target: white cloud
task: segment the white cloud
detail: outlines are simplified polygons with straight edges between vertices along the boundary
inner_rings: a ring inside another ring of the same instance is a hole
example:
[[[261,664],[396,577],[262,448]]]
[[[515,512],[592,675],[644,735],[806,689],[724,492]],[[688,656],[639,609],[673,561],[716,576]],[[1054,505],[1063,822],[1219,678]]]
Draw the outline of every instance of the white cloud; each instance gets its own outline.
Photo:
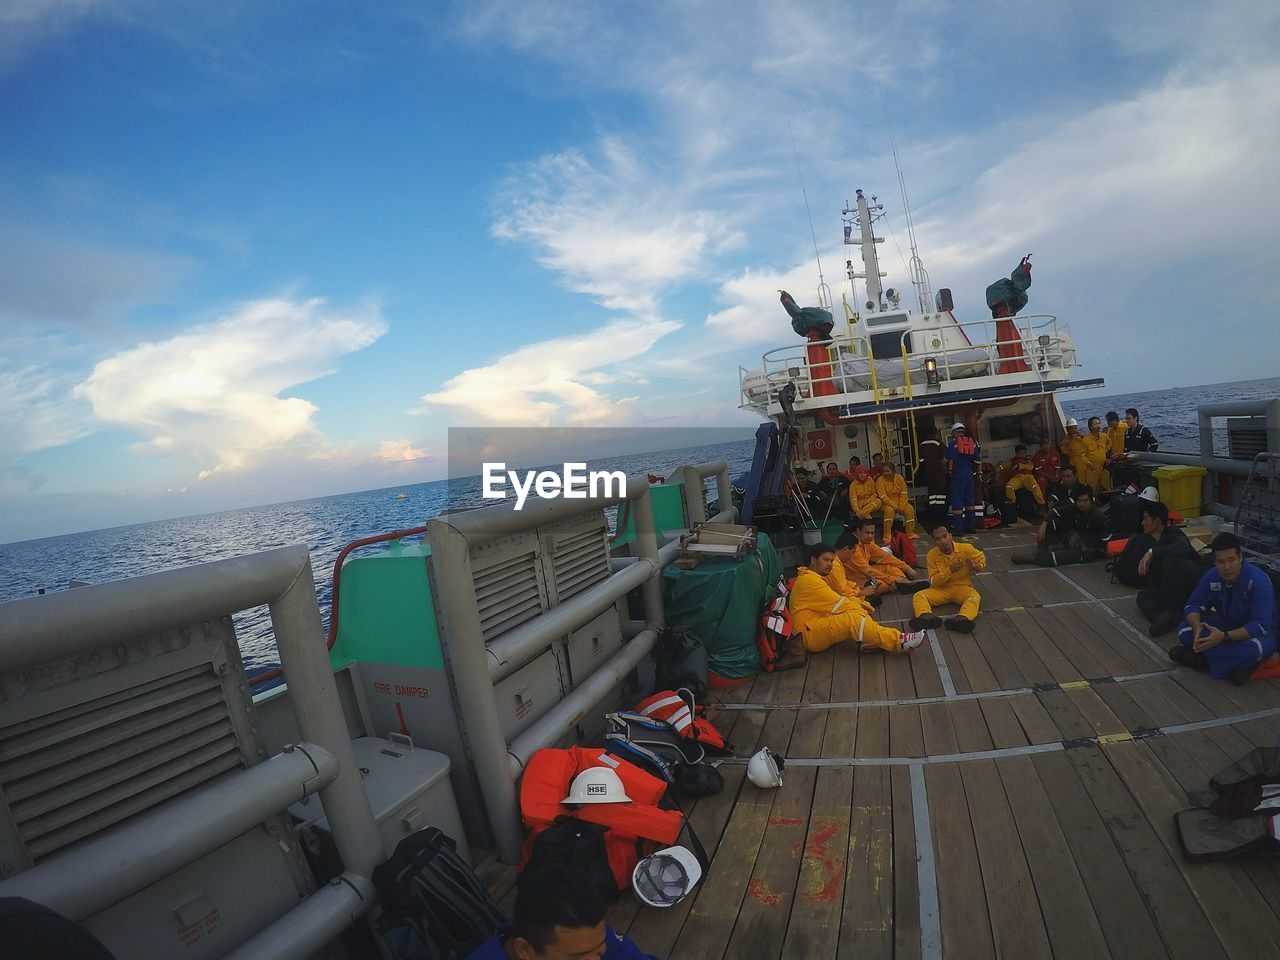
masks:
[[[504,211],[493,227],[494,234],[503,239],[532,245],[539,262],[560,274],[570,289],[592,296],[609,309],[643,312],[653,310],[659,298],[677,284],[702,272],[707,254],[734,239],[725,217],[687,206],[688,198],[656,171],[647,167],[632,148],[615,138],[606,138],[600,145],[600,158],[594,162],[578,151],[547,155],[513,174],[502,188],[499,208]]]
[[[679,328],[677,323],[655,319],[619,320],[586,334],[563,337],[528,345],[503,356],[489,365],[468,369],[446,381],[439,390],[421,397],[427,406],[448,408],[453,424],[502,424],[513,426],[587,425],[631,421],[637,415],[629,399],[613,399],[592,387],[601,385],[599,369],[626,362],[648,351],[661,338]]]
[[[73,393],[89,402],[97,419],[144,435],[140,450],[177,455],[203,468],[204,475],[248,467],[256,454],[315,437],[315,405],[299,397],[281,396],[284,391],[332,373],[339,358],[373,343],[388,328],[374,305],[338,311],[319,299],[296,301],[282,298],[251,301],[213,323],[193,327],[163,340],[145,343],[101,360]]]
[[[382,440],[375,454],[376,459],[400,463],[421,460],[429,456],[426,450],[414,447],[410,440]]]

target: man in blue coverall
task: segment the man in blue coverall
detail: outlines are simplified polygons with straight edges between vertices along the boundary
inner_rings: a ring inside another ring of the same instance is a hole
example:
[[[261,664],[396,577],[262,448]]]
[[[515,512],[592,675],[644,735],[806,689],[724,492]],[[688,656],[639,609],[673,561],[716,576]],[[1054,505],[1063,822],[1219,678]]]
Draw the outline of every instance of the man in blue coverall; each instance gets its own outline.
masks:
[[[580,869],[567,864],[555,863],[527,869],[520,877],[511,925],[481,945],[467,960],[630,960],[657,960],[643,952],[624,935],[615,931],[604,922],[607,905],[601,892]]]
[[[974,479],[980,457],[979,445],[976,439],[968,435],[966,427],[961,423],[955,423],[952,429],[952,435],[945,453],[950,474],[949,501],[954,531],[971,532],[975,530],[977,501],[974,483]]]
[[[1214,538],[1210,546],[1214,556],[1215,568],[1205,573],[1187,602],[1178,633],[1180,644],[1170,649],[1170,658],[1179,664],[1209,671],[1215,678],[1229,678],[1239,686],[1247,681],[1258,663],[1276,652],[1274,591],[1268,575],[1256,566],[1244,560],[1239,541],[1233,534],[1223,533]]]

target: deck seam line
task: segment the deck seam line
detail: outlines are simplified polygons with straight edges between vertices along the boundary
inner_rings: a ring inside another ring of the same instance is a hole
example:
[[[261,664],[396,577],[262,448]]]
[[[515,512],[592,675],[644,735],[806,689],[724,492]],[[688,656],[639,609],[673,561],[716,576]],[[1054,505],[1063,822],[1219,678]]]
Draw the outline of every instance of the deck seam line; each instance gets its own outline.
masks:
[[[1056,601],[1045,603],[1029,603],[1004,607],[984,608],[980,612],[988,614],[998,612],[1003,612],[1040,609],[1049,609],[1067,606],[1082,605],[1100,602],[1099,598],[1062,601]],[[882,625],[908,623],[912,618],[903,617],[876,621]]]
[[[928,804],[927,788],[922,764],[916,763],[909,766],[912,800],[913,822],[916,850],[917,880],[919,907],[921,959],[926,960],[942,960],[939,893]]]
[[[941,682],[946,699],[953,699],[958,695],[937,636],[937,632],[934,628],[926,631],[935,663],[939,672]]]
[[[1086,597],[1096,602],[1103,611],[1139,640],[1156,656],[1163,662],[1168,659],[1168,652],[1162,648],[1150,637],[1145,633],[1139,630],[1117,612],[1109,607],[1104,600],[1076,582],[1055,567],[1054,571],[1057,575],[1070,584]]]
[[[786,765],[800,767],[855,766],[909,766],[999,759],[1063,751],[1086,746],[1101,746],[1121,742],[1136,742],[1156,736],[1173,735],[1222,726],[1227,726],[1280,715],[1280,706],[1238,715],[1149,728],[1143,728],[1022,746],[924,756],[864,757],[844,757],[786,758]],[[726,758],[722,763],[745,763],[748,758]]]
[[[728,711],[821,710],[865,707],[915,706],[954,701],[997,699],[1038,693],[1056,689],[1066,689],[1063,684],[1092,686],[1098,683],[1122,683],[1171,676],[1175,670],[1157,670],[1144,673],[1092,678],[1025,687],[954,694],[950,696],[935,696],[918,698],[822,702],[766,703],[737,702],[717,705],[718,709]]]

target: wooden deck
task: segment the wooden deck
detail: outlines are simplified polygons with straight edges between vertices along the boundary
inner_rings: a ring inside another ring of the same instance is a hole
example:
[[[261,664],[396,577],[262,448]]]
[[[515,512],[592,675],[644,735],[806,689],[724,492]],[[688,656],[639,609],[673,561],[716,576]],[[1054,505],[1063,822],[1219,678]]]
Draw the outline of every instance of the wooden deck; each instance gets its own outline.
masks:
[[[644,908],[624,895],[609,917],[649,953],[666,958],[1020,958],[1280,958],[1280,863],[1257,859],[1193,865],[1182,858],[1171,817],[1212,774],[1256,745],[1275,745],[1280,735],[1280,683],[1265,680],[1239,687],[1172,665],[1163,650],[1174,638],[1148,639],[1130,589],[1111,583],[1101,564],[1054,570],[1010,566],[1010,556],[1030,543],[1027,531],[981,534],[990,569],[976,580],[984,602],[977,629],[968,637],[939,629],[931,644],[906,657],[859,654],[851,647],[812,656],[806,669],[763,676],[726,694],[716,722],[744,757],[765,744],[788,758],[782,788],[763,791],[746,782],[742,764],[724,764],[726,790],[696,803],[690,817],[714,862],[697,895],[668,910]],[[892,597],[879,612],[886,623],[910,616],[909,598]]]

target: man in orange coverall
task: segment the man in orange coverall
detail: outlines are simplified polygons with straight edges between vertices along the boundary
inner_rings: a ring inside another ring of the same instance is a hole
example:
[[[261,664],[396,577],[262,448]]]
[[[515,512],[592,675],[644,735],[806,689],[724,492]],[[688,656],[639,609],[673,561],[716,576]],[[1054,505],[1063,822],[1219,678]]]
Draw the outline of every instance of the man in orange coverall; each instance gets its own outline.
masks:
[[[870,583],[874,585],[874,594],[878,595],[898,590],[901,584],[908,592],[924,587],[924,581],[913,581],[914,570],[890,551],[877,543],[875,521],[870,519],[856,521],[855,534],[845,533],[837,537],[836,546],[840,553],[848,580],[856,585]]]
[[[826,580],[836,559],[834,547],[821,543],[810,546],[808,553],[808,566],[800,566],[788,600],[792,618],[792,629],[802,636],[807,650],[816,653],[838,643],[853,640],[865,652],[876,649],[892,652],[909,653],[923,643],[924,633],[919,631],[906,633],[878,624],[862,609],[857,607],[849,598],[835,593]]]

